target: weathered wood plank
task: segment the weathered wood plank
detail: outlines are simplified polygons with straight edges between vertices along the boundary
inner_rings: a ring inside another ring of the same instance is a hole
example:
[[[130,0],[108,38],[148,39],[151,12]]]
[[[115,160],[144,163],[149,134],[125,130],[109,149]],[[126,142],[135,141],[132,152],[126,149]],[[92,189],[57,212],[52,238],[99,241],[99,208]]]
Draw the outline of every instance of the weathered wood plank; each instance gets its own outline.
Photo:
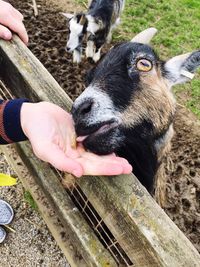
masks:
[[[82,178],[77,181],[84,192],[91,192],[88,195],[89,200],[94,206],[102,217],[104,221],[112,231],[114,235],[136,266],[195,266],[199,266],[200,260],[199,254],[190,242],[157,204],[135,177],[130,175],[131,176],[104,177],[100,181],[99,177],[92,177]]]
[[[192,267],[200,265],[200,256],[196,250],[190,242],[156,203],[133,175],[125,175],[127,176],[109,177],[84,177],[76,181],[114,235],[117,240],[133,262],[135,266],[144,267],[154,267],[161,266],[176,267],[183,266]],[[4,69],[4,78],[16,97],[27,97],[36,100],[46,100],[51,101],[59,105],[68,110],[70,109],[72,102],[51,76],[39,62],[21,42],[17,37],[10,44],[0,40],[0,54],[3,59]],[[35,173],[41,172],[41,178],[46,175],[42,173],[44,171],[53,175],[46,164],[39,163],[36,159],[32,163]],[[31,160],[33,156],[30,151],[23,145],[21,145],[22,152]],[[45,177],[45,185],[53,186]],[[39,165],[42,164],[43,168],[38,168]]]
[[[0,39],[0,55],[2,61],[0,65],[0,72],[3,76],[8,86],[12,89],[12,93],[17,97],[24,97],[34,101],[39,100],[55,102],[66,110],[70,110],[72,105],[72,101],[58,84],[55,80],[40,62],[27,48],[21,41],[16,35],[13,42],[6,42]]]

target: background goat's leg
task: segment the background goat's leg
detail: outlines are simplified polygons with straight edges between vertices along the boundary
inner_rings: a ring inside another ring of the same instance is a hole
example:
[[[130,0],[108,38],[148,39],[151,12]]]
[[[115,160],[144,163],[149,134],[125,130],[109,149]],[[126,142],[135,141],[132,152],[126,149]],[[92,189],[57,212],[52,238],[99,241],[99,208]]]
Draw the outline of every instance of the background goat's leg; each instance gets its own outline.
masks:
[[[95,48],[94,41],[90,40],[88,41],[87,42],[86,53],[86,57],[89,58],[93,58],[95,53]]]

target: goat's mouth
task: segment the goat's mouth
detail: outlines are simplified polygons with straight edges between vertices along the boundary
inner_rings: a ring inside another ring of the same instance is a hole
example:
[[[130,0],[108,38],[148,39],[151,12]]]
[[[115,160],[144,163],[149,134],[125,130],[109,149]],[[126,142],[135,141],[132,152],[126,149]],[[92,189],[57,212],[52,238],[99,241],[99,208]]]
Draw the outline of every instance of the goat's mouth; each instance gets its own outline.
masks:
[[[77,138],[77,142],[82,142],[83,146],[90,151],[100,155],[107,154],[114,152],[119,145],[119,141],[121,141],[120,132],[120,125],[118,121],[112,119],[112,120],[104,122],[99,123],[91,127],[86,127],[81,129],[81,126],[76,128],[80,130],[78,130],[77,132],[78,136]]]
[[[78,142],[82,142],[86,139],[91,136],[97,136],[103,134],[104,134],[109,131],[113,129],[114,129],[119,126],[119,124],[118,122],[114,120],[109,120],[111,121],[107,121],[99,123],[95,125],[89,127],[85,127],[85,129],[81,128],[80,127],[78,131],[79,133],[77,140]]]
[[[74,47],[70,47],[66,46],[65,49],[66,52],[69,53],[73,53],[76,49],[77,52],[81,52],[81,45],[79,44],[78,46]]]

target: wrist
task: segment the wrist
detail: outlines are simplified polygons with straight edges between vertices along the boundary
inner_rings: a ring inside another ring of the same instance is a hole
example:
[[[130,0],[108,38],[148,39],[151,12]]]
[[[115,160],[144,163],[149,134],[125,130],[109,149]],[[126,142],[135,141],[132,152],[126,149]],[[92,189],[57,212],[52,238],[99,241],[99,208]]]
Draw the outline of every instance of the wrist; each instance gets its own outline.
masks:
[[[20,122],[23,133],[28,137],[28,133],[27,132],[28,126],[30,122],[30,113],[34,112],[34,108],[37,103],[34,103],[24,102],[21,107],[20,116]]]
[[[3,114],[3,119],[4,129],[6,134],[10,141],[8,142],[17,142],[21,141],[26,140],[26,136],[24,134],[23,130],[21,126],[21,110],[23,103],[29,101],[25,99],[14,99],[9,101],[8,101],[5,106]]]

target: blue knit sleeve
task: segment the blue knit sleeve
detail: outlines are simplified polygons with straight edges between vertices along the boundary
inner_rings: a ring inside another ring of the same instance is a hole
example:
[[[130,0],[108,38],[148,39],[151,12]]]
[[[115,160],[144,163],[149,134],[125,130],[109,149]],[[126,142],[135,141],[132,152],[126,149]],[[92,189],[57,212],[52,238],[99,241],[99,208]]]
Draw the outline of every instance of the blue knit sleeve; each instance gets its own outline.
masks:
[[[27,138],[24,134],[22,129],[21,126],[20,115],[21,107],[24,102],[28,102],[28,100],[26,99],[14,99],[12,100],[6,101],[0,100],[0,144],[5,144],[22,141],[26,140]]]

